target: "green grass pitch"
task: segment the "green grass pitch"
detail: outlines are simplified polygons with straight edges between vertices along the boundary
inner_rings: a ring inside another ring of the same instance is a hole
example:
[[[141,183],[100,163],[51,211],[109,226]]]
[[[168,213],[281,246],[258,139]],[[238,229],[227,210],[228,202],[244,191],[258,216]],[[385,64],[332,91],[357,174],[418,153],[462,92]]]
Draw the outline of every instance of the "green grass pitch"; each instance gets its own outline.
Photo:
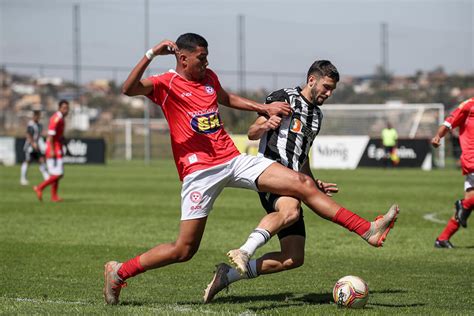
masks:
[[[102,298],[103,262],[115,259],[122,261],[143,252],[158,243],[173,241],[177,234],[180,212],[180,184],[172,161],[154,161],[149,167],[140,162],[112,162],[104,166],[66,166],[66,175],[59,188],[65,202],[57,204],[49,202],[49,188],[45,195],[45,203],[38,202],[31,188],[19,186],[19,167],[0,167],[0,314],[155,314],[188,315],[216,314],[241,315],[265,314],[269,315],[386,314],[472,314],[474,309],[474,243],[472,227],[461,229],[452,240],[457,250],[434,249],[433,244],[444,225],[453,212],[453,202],[462,196],[463,178],[459,170],[452,169],[436,171],[364,169],[349,171],[314,171],[322,179],[338,183],[341,191],[335,198],[341,204],[369,219],[386,210],[394,202],[399,203],[401,211],[398,221],[381,249],[371,248],[361,238],[330,222],[323,220],[305,208],[307,239],[305,264],[299,269],[232,284],[229,292],[221,292],[210,305],[201,304],[203,290],[211,278],[215,264],[226,260],[225,253],[231,248],[239,247],[264,214],[255,192],[238,189],[226,189],[217,201],[209,219],[200,250],[191,261],[148,272],[130,280],[127,288],[123,289],[120,306],[105,306]],[[369,302],[364,310],[340,310],[332,302],[331,292],[335,282],[344,275],[357,275],[368,281],[370,292]],[[274,238],[256,254],[278,250],[278,239]],[[36,164],[29,169],[30,182],[40,181]],[[423,218],[430,213],[431,221]]]

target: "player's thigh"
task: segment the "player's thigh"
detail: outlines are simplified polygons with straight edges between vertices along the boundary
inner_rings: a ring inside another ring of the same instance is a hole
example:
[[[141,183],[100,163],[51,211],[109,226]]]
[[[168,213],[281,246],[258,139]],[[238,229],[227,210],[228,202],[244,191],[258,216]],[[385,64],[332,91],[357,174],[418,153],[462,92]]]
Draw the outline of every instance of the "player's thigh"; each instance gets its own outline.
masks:
[[[299,197],[302,197],[303,190],[316,189],[310,177],[301,173],[295,171],[278,163],[274,163],[262,172],[258,179],[258,185],[259,191],[275,193],[281,195],[287,195]]]

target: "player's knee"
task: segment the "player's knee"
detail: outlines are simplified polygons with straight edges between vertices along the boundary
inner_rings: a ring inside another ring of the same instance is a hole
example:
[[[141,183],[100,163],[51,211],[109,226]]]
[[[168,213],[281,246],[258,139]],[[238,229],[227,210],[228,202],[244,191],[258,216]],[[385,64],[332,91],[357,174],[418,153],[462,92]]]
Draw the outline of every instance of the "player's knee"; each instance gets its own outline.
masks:
[[[185,262],[191,260],[194,255],[197,252],[198,248],[192,245],[181,245],[176,247],[174,254],[175,258],[174,258],[176,262]]]
[[[303,197],[307,195],[312,194],[315,192],[313,191],[318,191],[312,178],[306,175],[299,173],[298,172],[297,180],[298,186],[298,190],[302,196]]]
[[[293,207],[295,208],[291,208],[285,211],[285,226],[288,226],[293,224],[297,222],[299,218],[300,214],[300,210],[299,207]]]

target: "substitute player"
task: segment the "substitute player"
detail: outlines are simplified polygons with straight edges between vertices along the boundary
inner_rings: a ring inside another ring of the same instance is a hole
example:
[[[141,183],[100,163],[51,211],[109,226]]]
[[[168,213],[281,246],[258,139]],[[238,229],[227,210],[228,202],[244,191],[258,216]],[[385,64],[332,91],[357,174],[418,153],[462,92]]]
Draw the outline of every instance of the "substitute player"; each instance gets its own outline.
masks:
[[[48,169],[50,177],[37,186],[32,187],[41,202],[43,191],[47,186],[51,185],[51,201],[56,202],[61,202],[62,200],[58,195],[59,180],[64,176],[63,161],[63,154],[62,147],[64,140],[65,118],[68,114],[69,110],[69,103],[65,100],[61,100],[58,105],[58,111],[53,114],[49,122],[48,133],[46,145],[46,157]]]
[[[37,110],[34,110],[32,119],[28,123],[26,131],[26,140],[24,146],[25,159],[21,167],[21,174],[20,181],[21,185],[29,185],[29,182],[27,178],[27,173],[29,165],[32,161],[38,161],[39,165],[39,169],[42,175],[44,180],[48,180],[49,176],[46,165],[43,152],[41,150],[40,146],[40,142],[42,142],[42,135],[43,127],[40,121],[41,115],[41,111]]]
[[[176,241],[158,245],[144,253],[123,263],[112,261],[106,263],[104,268],[104,297],[107,304],[118,304],[121,289],[125,284],[125,280],[148,270],[162,267],[174,263],[190,260],[198,249],[204,231],[208,216],[217,197],[225,187],[236,187],[298,197],[319,215],[329,219],[336,219],[337,223],[362,236],[371,245],[380,247],[398,212],[391,212],[375,222],[370,223],[342,207],[318,190],[311,178],[289,169],[267,158],[241,155],[224,129],[218,110],[218,103],[237,109],[259,112],[268,116],[279,115],[285,116],[290,114],[289,104],[279,102],[269,105],[261,104],[226,92],[221,86],[217,75],[207,67],[208,45],[206,40],[200,35],[189,33],[180,36],[175,43],[166,39],[148,51],[131,72],[123,87],[123,92],[128,95],[145,95],[162,108],[169,125],[173,152],[182,185],[181,217],[180,230]],[[176,59],[176,69],[163,74],[140,80],[147,67],[155,56],[173,54]],[[351,218],[335,216],[340,210],[344,210],[344,214],[351,214]]]
[[[461,157],[461,161],[462,173],[465,177],[464,188],[464,199],[455,201],[455,211],[454,215],[450,220],[440,235],[436,238],[435,245],[436,248],[454,248],[453,244],[450,242],[450,238],[457,232],[460,226],[467,228],[467,220],[474,206],[474,98],[470,98],[459,105],[446,119],[443,125],[440,126],[436,134],[431,141],[432,145],[436,148],[440,146],[441,139],[452,129],[459,128],[459,138],[462,152]]]
[[[307,82],[304,87],[288,88],[275,91],[266,98],[266,103],[272,103],[278,101],[289,102],[293,115],[282,118],[277,116],[268,117],[261,114],[248,130],[248,136],[250,140],[260,139],[259,155],[276,161],[289,168],[303,173],[311,177],[319,189],[329,195],[338,191],[337,186],[332,183],[325,183],[313,177],[309,162],[309,154],[313,141],[320,131],[323,117],[320,107],[333,93],[339,80],[339,74],[335,66],[327,60],[319,60],[312,64],[307,73]],[[259,224],[257,231],[265,227],[267,220],[277,212],[285,217],[278,232],[278,237],[280,241],[280,252],[267,253],[255,260],[250,260],[247,264],[247,271],[244,273],[223,263],[216,266],[216,271],[204,294],[204,303],[210,302],[217,293],[232,283],[242,279],[248,279],[255,278],[261,275],[280,272],[299,267],[304,263],[304,251],[306,234],[302,208],[299,200],[292,197],[269,193],[259,192],[261,203],[268,214]],[[254,254],[256,247],[255,239],[250,237],[239,250],[233,252],[244,252],[248,259]]]

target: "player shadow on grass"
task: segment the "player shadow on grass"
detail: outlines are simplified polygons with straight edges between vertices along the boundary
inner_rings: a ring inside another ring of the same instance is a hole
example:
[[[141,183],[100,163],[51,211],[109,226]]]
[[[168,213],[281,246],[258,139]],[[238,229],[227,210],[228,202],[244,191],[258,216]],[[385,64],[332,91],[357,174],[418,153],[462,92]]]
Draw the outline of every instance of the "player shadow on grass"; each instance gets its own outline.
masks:
[[[214,302],[219,303],[242,303],[262,301],[272,301],[276,303],[280,302],[285,305],[280,306],[295,305],[302,305],[299,302],[314,304],[330,304],[332,301],[332,293],[313,293],[302,295],[295,295],[289,292],[282,293],[265,295],[254,295],[244,296],[230,295],[214,299]],[[275,307],[280,305],[275,304]]]

